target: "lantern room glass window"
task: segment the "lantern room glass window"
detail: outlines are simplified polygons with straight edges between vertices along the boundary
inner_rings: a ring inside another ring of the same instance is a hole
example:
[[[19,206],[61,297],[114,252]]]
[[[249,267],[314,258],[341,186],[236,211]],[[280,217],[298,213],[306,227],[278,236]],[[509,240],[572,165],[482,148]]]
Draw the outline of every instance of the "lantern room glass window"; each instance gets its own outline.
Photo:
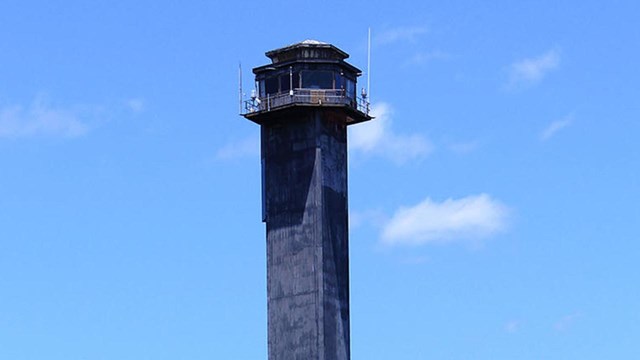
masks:
[[[350,77],[356,74],[341,71],[323,70],[303,70],[293,71],[292,68],[270,73],[268,77],[264,77],[257,82],[258,88],[258,96],[262,99],[271,96],[273,97],[285,94],[290,94],[290,90],[303,89],[334,90],[339,91],[339,96],[343,96],[354,102],[357,98],[355,78]]]
[[[346,80],[345,78],[346,86],[346,95],[348,98],[355,99],[356,97],[356,89],[355,82],[352,80],[347,78]]]
[[[290,90],[290,84],[291,78],[289,74],[283,75],[285,74],[279,76],[280,83],[280,92],[285,92]]]
[[[295,72],[291,74],[288,73],[280,75],[279,80],[280,78],[280,92],[287,92],[291,89],[290,85],[292,85],[294,90],[295,89],[300,87],[299,82],[299,73]]]
[[[275,94],[279,92],[278,87],[278,78],[276,77],[271,77],[273,78],[269,78],[265,79],[265,90],[267,94]]]
[[[334,75],[334,84],[335,84],[334,88],[344,90],[345,88],[344,79],[344,75],[340,72],[335,72]]]
[[[333,72],[329,71],[302,71],[302,88],[315,89],[334,89],[333,79],[334,80]]]

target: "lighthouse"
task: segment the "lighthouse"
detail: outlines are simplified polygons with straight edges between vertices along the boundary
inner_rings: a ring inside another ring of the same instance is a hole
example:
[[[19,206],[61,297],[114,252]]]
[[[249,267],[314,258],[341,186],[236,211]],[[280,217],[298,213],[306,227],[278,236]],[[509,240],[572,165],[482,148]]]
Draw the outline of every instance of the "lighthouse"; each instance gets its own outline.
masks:
[[[350,360],[349,263],[347,154],[347,126],[371,120],[366,93],[357,94],[357,79],[362,71],[345,61],[349,55],[333,45],[313,40],[306,41],[267,52],[270,64],[254,68],[256,89],[245,103],[243,116],[261,127],[262,198],[262,219],[266,226],[268,323],[268,360]]]

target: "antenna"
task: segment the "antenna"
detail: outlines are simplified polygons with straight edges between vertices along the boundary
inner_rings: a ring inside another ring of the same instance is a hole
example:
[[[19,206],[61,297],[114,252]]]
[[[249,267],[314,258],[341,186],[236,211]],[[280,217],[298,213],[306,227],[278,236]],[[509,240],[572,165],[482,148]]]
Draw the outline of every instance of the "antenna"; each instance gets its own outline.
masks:
[[[238,75],[239,87],[239,114],[242,114],[242,102],[243,98],[242,83],[242,71],[241,62],[239,62],[239,71]]]
[[[369,26],[368,31],[368,44],[367,65],[367,92],[369,100],[369,103],[371,103],[370,82],[370,74],[371,68],[370,70],[371,56],[371,29]]]

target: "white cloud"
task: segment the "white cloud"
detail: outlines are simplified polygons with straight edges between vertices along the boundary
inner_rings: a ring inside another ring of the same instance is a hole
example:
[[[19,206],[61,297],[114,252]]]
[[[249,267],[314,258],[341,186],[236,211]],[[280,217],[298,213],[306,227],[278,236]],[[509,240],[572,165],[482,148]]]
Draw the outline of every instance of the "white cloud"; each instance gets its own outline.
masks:
[[[503,204],[486,194],[482,194],[458,199],[448,199],[443,202],[435,202],[428,198],[413,207],[403,207],[396,211],[392,218],[385,226],[382,233],[382,243],[386,245],[418,245],[439,242],[449,242],[469,240],[480,240],[505,230],[507,224],[508,210]]]
[[[515,333],[519,330],[520,326],[520,322],[516,320],[512,320],[508,322],[507,322],[504,327],[505,331],[509,333]]]
[[[71,138],[81,136],[85,134],[89,131],[89,126],[80,119],[80,112],[76,110],[63,109],[54,107],[48,104],[40,96],[28,108],[18,105],[10,106],[0,109],[0,138],[21,138],[38,136],[65,137]]]
[[[421,26],[415,26],[411,27],[399,27],[388,29],[380,33],[375,36],[374,41],[376,44],[383,45],[394,43],[402,41],[407,41],[412,42],[416,40],[419,36],[424,34],[428,32],[428,28]]]
[[[572,124],[573,120],[573,115],[568,115],[561,119],[555,121],[548,125],[543,131],[540,136],[541,140],[545,141],[553,137],[556,133]]]
[[[574,314],[567,315],[563,317],[554,324],[554,329],[558,331],[564,331],[566,330],[575,323],[575,321],[581,317],[582,317],[582,314],[578,313],[574,313]]]
[[[253,156],[252,157],[258,156],[260,153],[260,140],[258,136],[252,136],[246,138],[239,141],[231,142],[227,144],[218,150],[216,154],[216,158],[220,160],[227,160]]]
[[[467,154],[471,153],[475,151],[479,148],[480,145],[478,141],[472,141],[468,142],[462,142],[450,143],[448,146],[449,150],[450,150],[455,153],[460,154]]]
[[[429,52],[419,52],[410,57],[405,63],[405,65],[422,65],[431,61],[436,60],[446,60],[452,57],[451,55],[445,52],[438,50],[434,50]]]
[[[363,211],[349,210],[349,225],[350,229],[354,229],[362,227],[364,225],[375,226],[379,226],[379,224],[382,224],[387,221],[387,220],[384,214],[381,210],[373,210]]]
[[[126,106],[134,113],[140,113],[144,111],[145,109],[145,104],[143,100],[139,98],[133,98],[126,101]]]
[[[431,143],[421,135],[415,134],[409,135],[397,134],[391,129],[392,119],[392,111],[390,105],[383,102],[374,105],[371,110],[372,115],[376,119],[350,127],[349,142],[349,149],[367,154],[374,154],[387,157],[400,164],[412,159],[422,158],[431,152],[433,147]]]
[[[556,50],[552,49],[543,54],[536,57],[524,59],[513,63],[510,67],[510,85],[527,84],[532,84],[538,82],[543,79],[545,75],[559,66],[560,62],[560,53]]]

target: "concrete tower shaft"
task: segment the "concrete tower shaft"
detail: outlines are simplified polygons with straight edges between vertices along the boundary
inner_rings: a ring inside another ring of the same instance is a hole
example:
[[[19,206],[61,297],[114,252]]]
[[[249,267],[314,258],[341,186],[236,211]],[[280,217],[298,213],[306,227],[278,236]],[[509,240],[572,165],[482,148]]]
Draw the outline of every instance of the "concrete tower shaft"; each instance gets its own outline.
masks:
[[[324,110],[317,109],[310,112],[287,127],[262,127],[262,140],[266,208],[269,344],[270,360],[283,359],[349,359],[349,288],[347,191],[346,164],[346,129],[344,125],[331,122]]]
[[[347,158],[347,125],[369,120],[367,103],[356,96],[355,87],[359,70],[343,61],[348,55],[331,45],[313,41],[306,41],[267,53],[274,63],[254,69],[258,86],[257,95],[248,102],[244,116],[261,125],[261,141],[263,204],[263,220],[266,224],[267,239],[268,331],[269,360],[350,360]]]

